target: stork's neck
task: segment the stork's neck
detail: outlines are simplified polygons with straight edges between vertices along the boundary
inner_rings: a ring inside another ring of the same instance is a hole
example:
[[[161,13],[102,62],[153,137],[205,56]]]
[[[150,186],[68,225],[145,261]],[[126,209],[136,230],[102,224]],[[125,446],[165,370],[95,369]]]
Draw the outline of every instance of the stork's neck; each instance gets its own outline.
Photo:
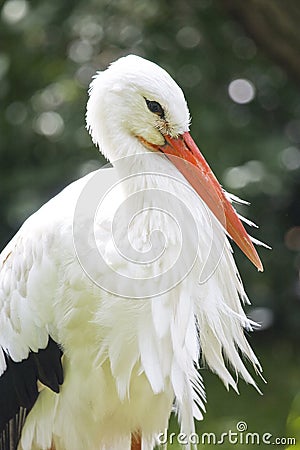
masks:
[[[103,153],[109,160],[116,170],[118,178],[122,185],[123,192],[127,196],[145,189],[165,189],[170,192],[170,185],[172,185],[172,190],[176,196],[176,185],[169,180],[179,180],[186,183],[186,179],[182,175],[164,154],[158,151],[151,151],[145,148],[136,137],[124,132],[115,133],[107,126],[102,134],[102,138],[98,145],[103,149]],[[182,187],[179,182],[178,190],[182,191]]]
[[[114,161],[113,164],[117,172],[119,181],[124,180],[124,188],[127,195],[145,189],[169,189],[170,183],[170,179],[175,180],[173,179],[185,180],[181,174],[165,155],[159,152],[155,152],[143,151],[145,152],[127,156]]]

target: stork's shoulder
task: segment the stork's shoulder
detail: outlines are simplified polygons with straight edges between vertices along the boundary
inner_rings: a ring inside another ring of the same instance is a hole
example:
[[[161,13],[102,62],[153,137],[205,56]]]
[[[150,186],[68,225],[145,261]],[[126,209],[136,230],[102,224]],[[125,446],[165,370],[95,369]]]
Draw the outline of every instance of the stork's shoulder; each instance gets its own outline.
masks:
[[[71,226],[74,219],[74,214],[78,201],[84,192],[85,188],[92,179],[96,179],[96,185],[99,190],[98,194],[104,195],[113,183],[116,178],[115,169],[110,168],[106,169],[100,169],[92,172],[66,186],[63,190],[43,205],[24,222],[20,229],[0,254],[0,274],[2,268],[8,260],[12,260],[11,256],[19,254],[23,254],[23,261],[27,255],[23,253],[23,246],[26,241],[27,245],[30,241],[32,246],[36,245],[41,249],[41,243],[39,239],[42,235],[51,242],[51,237],[57,235],[61,232],[66,232],[65,227]]]
[[[62,225],[74,220],[74,215],[78,206],[78,202],[83,201],[86,205],[91,203],[96,198],[100,200],[117,180],[116,170],[113,168],[104,168],[89,173],[83,177],[73,182],[66,187],[58,194],[46,203],[24,223],[24,227],[30,226],[31,229],[46,225],[50,232],[51,224],[55,226],[61,223]]]
[[[4,300],[12,295],[14,288],[18,286],[20,295],[27,297],[25,284],[28,280],[28,275],[34,266],[40,267],[41,261],[53,247],[53,241],[61,235],[66,234],[67,230],[71,228],[72,222],[72,217],[77,199],[82,189],[92,174],[90,174],[70,184],[57,195],[46,203],[26,220],[16,234],[2,251],[0,255],[0,311]]]
[[[103,176],[93,172],[71,184],[44,205],[35,213],[26,220],[18,232],[1,253],[0,258],[0,375],[6,366],[1,348],[5,350],[15,361],[19,361],[27,357],[29,350],[37,351],[47,345],[49,334],[55,339],[55,323],[53,305],[57,299],[57,293],[63,278],[67,276],[66,266],[74,261],[73,232],[74,213],[78,199],[87,183],[96,175],[99,180]],[[107,184],[111,174],[111,169],[103,170]]]

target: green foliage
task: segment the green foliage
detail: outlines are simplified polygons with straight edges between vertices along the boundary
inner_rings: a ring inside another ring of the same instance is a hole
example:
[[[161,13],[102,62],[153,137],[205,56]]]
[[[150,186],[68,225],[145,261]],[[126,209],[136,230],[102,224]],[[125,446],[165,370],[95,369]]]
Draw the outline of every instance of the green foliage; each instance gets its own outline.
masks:
[[[295,436],[296,440],[297,440],[297,444],[292,446],[292,445],[288,447],[289,450],[293,448],[295,450],[299,450],[300,448],[300,393],[298,393],[293,402],[291,410],[288,419],[288,426],[287,428],[290,435]]]
[[[101,165],[103,161],[92,144],[83,125],[88,84],[93,74],[123,54],[136,53],[151,59],[166,68],[184,89],[193,119],[191,132],[226,189],[251,202],[251,207],[239,207],[240,212],[253,218],[262,227],[254,232],[255,236],[273,247],[272,251],[260,250],[266,272],[259,275],[241,253],[236,249],[238,263],[249,295],[257,309],[268,318],[265,331],[257,333],[257,348],[270,346],[271,353],[265,357],[266,372],[274,365],[273,357],[283,335],[287,351],[290,356],[300,337],[300,285],[299,280],[300,256],[300,213],[299,197],[300,181],[300,95],[282,68],[271,62],[242,29],[222,8],[222,2],[207,0],[153,0],[80,0],[63,2],[59,0],[8,0],[2,5],[0,31],[0,174],[1,180],[0,203],[0,241],[4,245],[28,215],[72,180]],[[252,85],[254,98],[251,102],[239,104],[228,95],[229,84],[240,77]],[[281,388],[279,383],[264,417],[274,417],[280,406],[291,397],[281,398]],[[230,404],[233,397],[221,393],[218,399]],[[288,375],[295,370],[290,358],[286,362]],[[264,407],[260,400],[259,406],[251,405],[254,411]],[[267,377],[270,384],[275,376],[271,371]],[[285,379],[285,389],[290,389],[289,380]],[[286,372],[282,366],[281,375],[284,380]],[[293,392],[300,388],[293,383]]]

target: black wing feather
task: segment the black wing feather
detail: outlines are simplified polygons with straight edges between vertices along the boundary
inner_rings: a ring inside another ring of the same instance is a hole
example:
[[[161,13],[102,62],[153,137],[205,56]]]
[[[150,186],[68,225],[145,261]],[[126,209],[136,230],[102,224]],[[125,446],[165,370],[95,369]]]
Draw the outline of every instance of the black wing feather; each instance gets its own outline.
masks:
[[[32,408],[38,397],[38,389],[37,382],[38,380],[55,392],[59,393],[60,386],[63,382],[63,371],[61,359],[63,352],[56,342],[49,336],[48,346],[44,349],[40,350],[36,353],[30,352],[28,357],[20,362],[15,362],[8,356],[6,356],[7,369],[0,378],[0,450],[15,450],[17,446],[26,417],[26,416]]]
[[[0,450],[16,450],[18,445],[19,440],[21,436],[22,429],[26,419],[28,413],[25,408],[20,408],[19,412],[15,416],[14,418],[10,420],[5,426],[0,436]]]

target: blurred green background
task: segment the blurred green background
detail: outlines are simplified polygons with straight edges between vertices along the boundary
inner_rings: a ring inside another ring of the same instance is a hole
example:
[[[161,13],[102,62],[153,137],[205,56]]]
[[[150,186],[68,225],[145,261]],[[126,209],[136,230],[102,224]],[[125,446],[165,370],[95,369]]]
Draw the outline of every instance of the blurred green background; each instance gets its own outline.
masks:
[[[250,432],[271,433],[274,437],[295,436],[299,443],[289,448],[300,449],[300,284],[299,279],[300,257],[300,3],[296,0],[222,0],[76,0],[8,0],[0,5],[0,174],[1,180],[0,203],[0,244],[4,246],[26,218],[43,203],[71,181],[100,166],[103,162],[85,130],[84,118],[88,84],[93,74],[121,55],[132,53],[147,57],[167,69],[184,89],[192,116],[192,133],[223,186],[231,192],[251,202],[251,207],[240,207],[239,211],[257,222],[261,226],[251,234],[274,247],[272,251],[262,249],[260,253],[265,266],[265,273],[258,273],[240,252],[235,253],[252,305],[248,310],[249,315],[261,324],[261,330],[251,334],[249,339],[262,363],[267,384],[259,382],[263,397],[240,381],[241,396],[226,391],[217,377],[202,368],[208,396],[207,415],[197,426],[198,433],[236,431],[236,422],[245,421]],[[257,445],[230,444],[222,444],[223,449],[243,448],[254,449]],[[260,443],[260,448],[269,448],[267,444]],[[170,429],[177,429],[173,419]]]

